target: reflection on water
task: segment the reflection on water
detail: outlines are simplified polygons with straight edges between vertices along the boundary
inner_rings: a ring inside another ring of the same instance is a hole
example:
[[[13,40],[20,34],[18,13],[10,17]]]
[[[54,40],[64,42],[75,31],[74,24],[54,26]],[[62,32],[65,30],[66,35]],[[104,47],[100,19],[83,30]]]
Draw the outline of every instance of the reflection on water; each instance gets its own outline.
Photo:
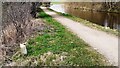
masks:
[[[108,23],[107,20],[105,20],[104,25],[105,29],[106,28],[108,27]]]
[[[50,8],[58,12],[65,13],[64,4],[58,4],[50,6]]]
[[[54,10],[59,12],[66,13],[79,17],[87,20],[92,22],[103,26],[107,28],[108,27],[113,28],[111,29],[116,29],[120,30],[120,21],[119,17],[120,19],[120,14],[113,13],[99,12],[86,11],[82,11],[78,9],[74,9],[70,7],[67,7],[67,8],[63,6],[65,4],[58,4],[56,5],[52,5],[50,8]]]

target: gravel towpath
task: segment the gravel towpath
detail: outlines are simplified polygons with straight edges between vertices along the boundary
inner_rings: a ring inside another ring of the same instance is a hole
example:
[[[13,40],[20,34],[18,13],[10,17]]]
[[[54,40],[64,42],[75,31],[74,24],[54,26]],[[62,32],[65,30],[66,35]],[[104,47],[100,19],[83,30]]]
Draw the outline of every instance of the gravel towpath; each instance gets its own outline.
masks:
[[[79,23],[69,19],[65,17],[61,16],[54,12],[50,11],[45,8],[42,7],[42,8],[46,13],[50,15],[56,20],[66,27],[67,28],[72,32],[82,39],[92,47],[97,50],[97,51],[105,56],[113,65],[118,66],[118,37],[110,35],[102,31],[99,31],[88,27]]]

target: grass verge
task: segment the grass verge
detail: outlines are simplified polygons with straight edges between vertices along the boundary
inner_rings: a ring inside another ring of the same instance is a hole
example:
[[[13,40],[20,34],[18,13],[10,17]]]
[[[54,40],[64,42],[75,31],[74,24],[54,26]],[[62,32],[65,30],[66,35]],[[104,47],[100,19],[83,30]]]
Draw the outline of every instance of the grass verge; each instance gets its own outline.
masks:
[[[119,31],[116,29],[110,29],[108,26],[107,30],[105,27],[98,25],[86,20],[79,18],[75,16],[71,16],[73,15],[63,13],[57,12],[49,8],[48,9],[48,10],[53,11],[60,15],[68,18],[73,20],[74,21],[79,22],[85,25],[94,29],[100,30],[112,35],[118,36],[120,31]]]
[[[43,20],[49,27],[50,28],[46,29],[42,35],[39,35],[33,38],[28,41],[27,46],[28,54],[24,60],[32,57],[32,59],[36,57],[38,63],[36,64],[39,65],[43,65],[41,64],[48,65],[65,65],[82,66],[96,66],[94,65],[104,66],[109,65],[109,64],[105,58],[95,50],[92,48],[81,39],[80,39],[75,35],[73,34],[65,28],[65,27],[55,20],[50,16],[48,15],[41,9],[41,12],[39,12],[39,18],[42,18]],[[32,63],[34,62],[32,61],[31,61]],[[19,59],[14,59],[17,60]]]

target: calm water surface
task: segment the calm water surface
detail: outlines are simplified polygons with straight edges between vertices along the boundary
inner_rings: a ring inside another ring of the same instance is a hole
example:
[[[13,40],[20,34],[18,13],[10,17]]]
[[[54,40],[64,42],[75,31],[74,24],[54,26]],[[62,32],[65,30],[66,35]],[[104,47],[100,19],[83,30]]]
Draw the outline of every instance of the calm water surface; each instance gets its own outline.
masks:
[[[71,8],[67,8],[63,7],[66,5],[62,4],[54,4],[56,5],[52,5],[50,8],[58,12],[66,13],[79,17],[92,22],[105,27],[110,27],[112,29],[116,29],[120,30],[120,14],[114,13],[100,12],[96,12],[86,11],[82,11],[78,9],[76,9],[69,7]]]

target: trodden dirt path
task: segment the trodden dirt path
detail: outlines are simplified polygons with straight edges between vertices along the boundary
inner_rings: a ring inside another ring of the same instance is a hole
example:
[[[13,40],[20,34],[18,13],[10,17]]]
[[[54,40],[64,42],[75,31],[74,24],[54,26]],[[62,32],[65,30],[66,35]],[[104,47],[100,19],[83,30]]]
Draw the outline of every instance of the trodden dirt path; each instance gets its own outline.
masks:
[[[64,17],[57,14],[57,13],[50,11],[45,8],[42,7],[42,8],[47,14],[51,15],[54,19],[58,21],[63,25],[69,29],[70,29],[70,31],[77,35],[92,47],[97,50],[97,51],[105,56],[112,64],[116,66],[117,64],[118,66],[118,38],[115,36],[108,35],[107,33],[93,29],[79,23]]]

